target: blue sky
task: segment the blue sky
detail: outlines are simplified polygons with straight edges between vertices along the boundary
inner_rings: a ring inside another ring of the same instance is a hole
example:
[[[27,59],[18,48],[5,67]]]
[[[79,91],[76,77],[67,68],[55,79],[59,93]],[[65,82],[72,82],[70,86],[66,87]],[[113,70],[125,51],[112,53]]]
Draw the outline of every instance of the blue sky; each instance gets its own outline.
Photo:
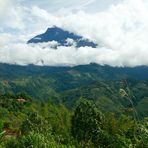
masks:
[[[53,0],[0,0],[0,62],[21,64],[22,65],[31,63],[41,65],[36,61],[44,60],[45,65],[71,65],[88,64],[91,62],[95,62],[102,65],[107,64],[113,66],[131,66],[148,65],[148,46],[147,42],[148,34],[148,0]],[[85,37],[99,44],[98,48],[94,49],[88,47],[77,49],[74,47],[59,47],[56,51],[50,48],[50,46],[39,44],[31,46],[26,44],[29,39],[41,33],[45,32],[48,27],[51,27],[55,25],[69,31]],[[42,48],[44,45],[46,48]]]

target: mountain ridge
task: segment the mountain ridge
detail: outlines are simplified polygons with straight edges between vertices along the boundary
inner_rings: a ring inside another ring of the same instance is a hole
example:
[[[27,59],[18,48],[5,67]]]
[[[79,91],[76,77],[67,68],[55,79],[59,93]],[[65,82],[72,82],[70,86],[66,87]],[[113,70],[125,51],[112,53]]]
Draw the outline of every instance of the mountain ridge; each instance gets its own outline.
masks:
[[[67,46],[65,47],[75,45],[77,48],[82,47],[86,47],[86,46],[90,47],[95,48],[98,46],[97,44],[79,35],[77,35],[71,32],[64,30],[61,28],[54,26],[52,27],[47,29],[45,33],[38,35],[34,37],[27,42],[28,44],[33,43],[38,43],[49,42],[53,41],[57,42],[58,45],[56,46]]]
[[[148,79],[148,66],[127,67],[112,67],[108,65],[104,65],[104,66],[97,64],[93,63],[86,65],[80,65],[72,67],[68,66],[39,66],[31,64],[29,65],[23,66],[19,65],[15,65],[0,63],[0,70],[1,68],[0,76],[3,77],[4,77],[11,72],[11,75],[17,75],[17,73],[24,75],[25,74],[29,74],[38,75],[43,74],[45,75],[58,73],[62,73],[66,72],[66,73],[71,70],[77,71],[81,73],[87,73],[96,74],[96,75],[105,79],[117,79],[126,78],[130,77],[134,79],[140,80],[144,79]]]

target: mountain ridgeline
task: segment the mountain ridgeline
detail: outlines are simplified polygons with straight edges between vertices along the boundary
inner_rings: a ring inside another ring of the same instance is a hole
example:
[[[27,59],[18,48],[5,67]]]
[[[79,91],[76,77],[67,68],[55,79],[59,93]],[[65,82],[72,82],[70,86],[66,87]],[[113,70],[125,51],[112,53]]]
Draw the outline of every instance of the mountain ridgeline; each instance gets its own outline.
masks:
[[[132,99],[132,101],[140,116],[144,117],[148,115],[148,110],[146,106],[148,105],[148,67],[144,66],[140,67],[130,68],[129,67],[121,68],[107,66],[103,66],[96,64],[83,65],[72,67],[57,67],[41,66],[37,66],[33,65],[23,66],[4,64],[0,64],[0,94],[13,93],[18,94],[16,93],[24,92],[31,96],[33,99],[42,100],[49,100],[55,103],[65,104],[69,108],[73,108],[81,98],[86,98],[90,100],[94,100],[100,109],[106,112],[115,112],[119,114],[124,110],[130,110],[132,106],[128,98]]]
[[[32,99],[42,101],[50,101],[56,104],[64,104],[68,109],[73,109],[82,98],[84,98],[95,102],[99,109],[105,112],[113,112],[118,115],[125,112],[131,115],[134,112],[133,107],[137,110],[139,118],[148,116],[148,111],[147,107],[148,103],[148,66],[130,67],[113,67],[106,65],[100,65],[93,63],[86,65],[82,65],[71,67],[66,66],[61,67],[55,66],[45,66],[30,65],[24,66],[5,64],[0,64],[0,94],[4,95],[8,93],[9,94],[17,94],[21,92],[27,93]],[[38,44],[47,43],[54,42],[54,46],[51,48],[58,49],[57,47],[62,46],[68,47],[69,46],[74,46],[77,48],[84,47],[88,47],[95,48],[99,45],[83,37],[57,27],[51,27],[53,28],[48,28],[46,32],[33,38],[26,43],[31,44]]]
[[[72,67],[62,66],[64,67],[52,66],[44,66],[30,65],[32,64],[25,66],[16,65],[6,64],[2,64],[1,62],[0,67],[1,71],[0,72],[0,79],[14,79],[19,77],[28,76],[37,76],[44,75],[42,76],[53,75],[60,75],[64,77],[64,74],[68,74],[71,75],[75,73],[80,74],[86,74],[95,75],[99,78],[97,79],[106,80],[115,80],[126,79],[130,78],[136,80],[148,80],[148,68],[147,66],[129,67],[113,67],[106,65],[102,66],[94,63],[86,65],[81,65]]]
[[[51,27],[53,28],[48,28],[46,32],[42,34],[38,35],[27,42],[28,44],[31,43],[38,43],[49,42],[53,41],[57,42],[58,46],[70,46],[74,44],[77,48],[82,47],[86,47],[86,46],[94,48],[98,47],[97,46],[97,44],[83,37],[62,29],[57,27]]]

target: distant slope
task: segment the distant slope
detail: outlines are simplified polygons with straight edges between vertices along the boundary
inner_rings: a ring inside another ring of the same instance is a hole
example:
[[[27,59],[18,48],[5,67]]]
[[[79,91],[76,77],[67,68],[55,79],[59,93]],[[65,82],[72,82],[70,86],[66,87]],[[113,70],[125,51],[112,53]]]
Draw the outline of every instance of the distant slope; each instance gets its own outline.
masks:
[[[108,65],[102,66],[97,64],[81,65],[73,67],[62,67],[42,66],[30,65],[26,66],[12,65],[6,64],[0,64],[0,79],[14,79],[19,77],[30,76],[45,76],[52,75],[58,78],[67,77],[68,79],[67,75],[71,76],[78,77],[82,75],[86,75],[89,78],[93,79],[110,80],[125,79],[131,78],[137,80],[148,80],[148,67],[146,66],[141,66],[132,68],[128,67],[124,67],[122,68],[107,66]]]
[[[141,116],[147,116],[148,111],[145,106],[147,105],[148,95],[148,67],[142,66],[143,67],[127,68],[120,68],[107,66],[103,66],[95,64],[86,65],[82,65],[74,67],[59,67],[37,66],[33,65],[23,66],[4,64],[0,64],[0,94],[25,92],[30,95],[33,99],[45,100],[49,99],[55,103],[63,103],[70,108],[76,105],[80,98],[86,98],[92,100],[94,100],[101,110],[106,111],[111,111],[119,113],[124,110],[126,111],[131,108],[131,104],[127,96],[120,95],[120,88],[124,89],[130,96],[133,101],[136,108]]]

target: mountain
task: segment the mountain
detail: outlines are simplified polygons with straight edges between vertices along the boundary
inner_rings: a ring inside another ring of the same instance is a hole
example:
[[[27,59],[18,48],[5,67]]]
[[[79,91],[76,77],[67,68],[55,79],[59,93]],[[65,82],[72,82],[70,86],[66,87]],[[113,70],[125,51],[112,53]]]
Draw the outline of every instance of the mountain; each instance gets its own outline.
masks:
[[[113,112],[119,114],[124,111],[129,113],[127,114],[131,114],[131,108],[134,106],[141,118],[142,117],[148,117],[148,110],[146,107],[148,104],[148,66],[130,67],[113,67],[106,65],[100,65],[93,63],[86,65],[81,65],[73,67],[44,66],[30,65],[24,66],[5,64],[0,63],[0,94],[10,94],[24,92],[28,94],[31,98],[44,101],[48,100],[54,103],[63,104],[67,107],[71,109],[79,102],[81,98],[85,98],[89,100],[93,100],[100,110],[104,112]],[[96,48],[99,45],[83,37],[67,31],[57,27],[51,27],[53,28],[48,28],[46,32],[33,38],[27,42],[28,44],[47,43],[53,42],[55,46],[51,47],[55,49],[59,46],[75,46],[76,48],[89,46],[88,47]]]
[[[32,65],[22,66],[18,65],[4,64],[0,63],[0,80],[3,79],[14,79],[19,77],[30,76],[45,76],[52,75],[56,76],[57,75],[59,76],[60,74],[63,78],[64,77],[66,76],[63,74],[73,75],[75,76],[79,74],[93,75],[94,76],[95,74],[96,78],[97,78],[103,80],[111,80],[130,79],[139,80],[137,81],[144,80],[148,80],[148,68],[147,66],[129,67],[113,67],[106,65],[103,66],[98,64],[93,63],[86,65],[81,65],[72,67],[64,66],[66,67],[56,66],[42,66]],[[95,78],[95,77],[91,77],[94,78]]]
[[[37,43],[50,42],[54,41],[57,42],[58,46],[69,46],[74,45],[78,48],[80,47],[84,47],[88,46],[89,47],[96,48],[97,46],[97,44],[93,42],[88,40],[83,37],[70,32],[57,27],[51,27],[53,28],[48,28],[46,32],[42,34],[38,35],[31,39],[27,42],[28,44],[31,43]]]
[[[82,97],[90,100],[94,100],[101,110],[106,111],[120,112],[123,108],[129,108],[132,106],[128,100],[127,96],[120,95],[120,89],[124,89],[128,93],[130,94],[135,106],[140,114],[147,117],[148,109],[143,110],[144,106],[148,105],[148,67],[144,66],[131,68],[129,67],[120,68],[116,67],[111,67],[107,65],[103,66],[94,63],[87,65],[81,65],[73,67],[58,67],[40,66],[32,65],[24,66],[4,64],[0,64],[0,94],[25,92],[29,95],[34,99],[43,100],[50,100],[56,103],[61,103],[65,104],[69,109],[76,105],[77,101]]]

